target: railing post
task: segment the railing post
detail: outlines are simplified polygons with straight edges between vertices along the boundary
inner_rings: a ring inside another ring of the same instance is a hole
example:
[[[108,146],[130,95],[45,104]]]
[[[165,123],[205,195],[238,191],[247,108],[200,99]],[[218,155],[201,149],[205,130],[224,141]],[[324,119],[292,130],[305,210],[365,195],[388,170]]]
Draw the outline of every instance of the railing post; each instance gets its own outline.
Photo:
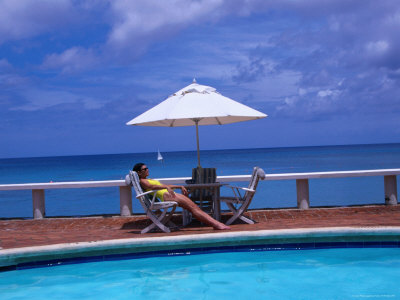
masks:
[[[33,189],[32,191],[33,211],[33,218],[36,219],[41,219],[45,217],[45,191],[42,189]]]
[[[310,204],[309,201],[309,188],[308,179],[298,179],[296,180],[297,198],[297,207],[300,209],[309,209]]]
[[[396,205],[398,204],[397,197],[397,186],[396,175],[386,175],[388,176],[384,176],[384,182],[385,200],[385,204],[388,205]]]
[[[120,186],[120,212],[121,216],[131,216],[132,214],[132,191],[131,186]]]

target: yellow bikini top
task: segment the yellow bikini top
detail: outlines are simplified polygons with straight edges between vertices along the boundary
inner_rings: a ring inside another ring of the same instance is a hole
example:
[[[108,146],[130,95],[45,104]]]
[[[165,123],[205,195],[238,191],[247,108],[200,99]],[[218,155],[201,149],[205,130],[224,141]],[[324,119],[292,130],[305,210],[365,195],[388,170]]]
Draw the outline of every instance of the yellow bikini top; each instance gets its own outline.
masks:
[[[150,184],[155,185],[163,185],[157,180],[151,179],[147,179]]]
[[[168,192],[168,190],[166,189],[161,189],[156,192],[156,197],[162,201],[164,201],[164,194]],[[157,180],[151,179],[147,179],[150,184],[155,185],[163,185]],[[147,189],[146,191],[148,191]]]

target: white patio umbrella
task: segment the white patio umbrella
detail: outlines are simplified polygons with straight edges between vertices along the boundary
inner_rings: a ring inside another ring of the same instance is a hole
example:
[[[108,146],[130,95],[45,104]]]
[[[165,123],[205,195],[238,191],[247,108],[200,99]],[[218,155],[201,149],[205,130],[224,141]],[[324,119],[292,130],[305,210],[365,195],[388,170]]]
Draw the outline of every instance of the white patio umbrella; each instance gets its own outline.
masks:
[[[200,157],[198,127],[200,125],[219,125],[258,119],[267,117],[267,115],[249,107],[224,96],[217,92],[215,88],[197,84],[194,79],[193,83],[178,91],[159,104],[128,122],[127,125],[154,126],[170,127],[191,126],[196,125],[197,149],[198,165],[200,168]]]

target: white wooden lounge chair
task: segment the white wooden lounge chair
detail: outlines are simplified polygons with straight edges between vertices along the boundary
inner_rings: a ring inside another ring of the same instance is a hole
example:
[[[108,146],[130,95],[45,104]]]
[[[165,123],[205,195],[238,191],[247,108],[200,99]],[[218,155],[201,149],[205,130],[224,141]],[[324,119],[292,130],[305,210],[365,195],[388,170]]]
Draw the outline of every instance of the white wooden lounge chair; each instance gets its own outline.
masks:
[[[257,186],[259,179],[265,179],[265,173],[262,169],[258,167],[254,167],[252,175],[249,184],[247,188],[243,187],[227,186],[232,189],[234,196],[230,197],[220,197],[220,201],[225,202],[231,211],[232,211],[233,215],[226,223],[226,225],[232,224],[235,220],[240,219],[245,222],[249,224],[254,224],[255,222],[248,218],[243,215],[246,211],[251,202],[256,191]]]
[[[174,226],[177,226],[170,221],[170,220],[177,206],[177,202],[171,201],[163,201],[163,202],[156,198],[156,191],[151,191],[143,192],[140,183],[139,177],[135,171],[130,171],[128,175],[126,176],[125,181],[128,185],[132,185],[136,193],[136,197],[140,202],[146,214],[151,220],[153,223],[141,231],[142,234],[149,232],[157,227],[166,232],[170,232],[170,228],[165,225]],[[170,212],[168,210],[171,208]],[[149,194],[153,193],[153,195]]]

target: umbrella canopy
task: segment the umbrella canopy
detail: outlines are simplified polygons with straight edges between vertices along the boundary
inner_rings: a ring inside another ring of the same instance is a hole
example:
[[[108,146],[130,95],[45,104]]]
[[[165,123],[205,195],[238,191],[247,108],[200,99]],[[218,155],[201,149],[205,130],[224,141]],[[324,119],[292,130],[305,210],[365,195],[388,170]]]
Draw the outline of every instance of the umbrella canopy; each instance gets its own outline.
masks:
[[[258,119],[267,117],[267,115],[249,107],[224,96],[217,92],[215,88],[197,84],[194,79],[193,83],[178,91],[159,104],[128,122],[127,125],[155,126],[170,127],[191,126],[196,125],[198,164],[200,166],[199,142],[198,133],[198,125],[220,125]]]

